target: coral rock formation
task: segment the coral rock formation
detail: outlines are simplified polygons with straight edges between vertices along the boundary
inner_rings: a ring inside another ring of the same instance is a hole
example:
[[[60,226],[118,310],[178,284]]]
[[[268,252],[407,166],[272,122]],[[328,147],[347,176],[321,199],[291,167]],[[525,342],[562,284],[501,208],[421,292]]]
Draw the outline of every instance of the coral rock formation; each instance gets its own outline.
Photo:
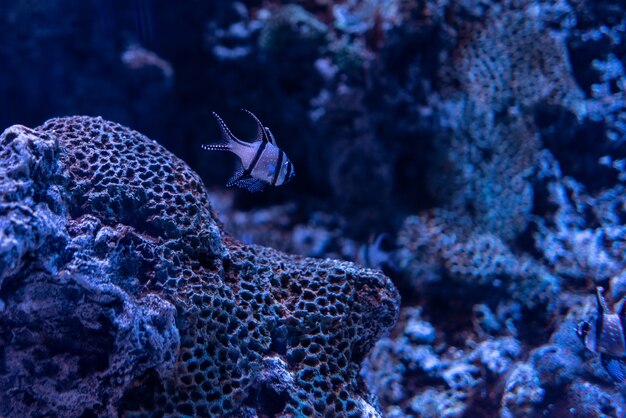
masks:
[[[359,375],[360,364],[379,337],[394,324],[399,308],[398,293],[388,278],[379,272],[358,268],[351,263],[289,256],[268,248],[244,245],[223,235],[200,178],[182,162],[151,139],[115,123],[92,117],[53,118],[34,130],[16,124],[0,135],[0,416],[109,416],[157,413],[198,416],[234,414],[240,416],[378,416],[378,412]]]

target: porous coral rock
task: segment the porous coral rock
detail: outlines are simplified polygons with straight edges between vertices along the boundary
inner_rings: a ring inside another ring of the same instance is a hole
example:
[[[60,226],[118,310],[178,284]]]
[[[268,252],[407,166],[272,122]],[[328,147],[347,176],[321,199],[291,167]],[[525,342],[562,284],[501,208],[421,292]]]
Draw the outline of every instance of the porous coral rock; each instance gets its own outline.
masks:
[[[435,211],[434,213],[408,217],[399,233],[398,242],[400,249],[396,255],[397,264],[406,277],[408,286],[419,291],[429,284],[448,278],[459,284],[477,289],[484,285],[503,290],[513,299],[528,307],[552,306],[558,295],[559,284],[556,277],[542,265],[526,255],[517,255],[498,237],[489,233],[467,233],[468,228],[453,228],[460,223],[453,215],[444,211]]]
[[[456,417],[470,414],[471,405],[485,402],[481,398],[492,391],[494,382],[503,382],[508,372],[522,354],[522,346],[519,341],[512,337],[491,338],[478,342],[469,339],[463,347],[449,346],[441,341],[424,341],[420,344],[407,337],[418,320],[423,322],[422,327],[435,328],[432,324],[422,319],[420,309],[406,308],[401,312],[399,321],[391,336],[381,339],[375,346],[363,367],[362,374],[373,393],[378,396],[386,414],[398,414],[403,413],[407,416],[443,416]]]
[[[425,418],[461,418],[466,411],[467,407],[465,402],[467,395],[460,391],[449,390],[440,392],[434,389],[426,389],[425,391],[415,396],[410,402],[409,411],[417,416]]]
[[[569,308],[567,315],[561,319],[549,342],[531,351],[526,362],[519,362],[509,375],[502,401],[502,416],[548,416],[552,417],[569,416],[580,417],[623,416],[624,400],[620,386],[616,384],[599,362],[599,356],[587,350],[576,334],[576,326],[581,319],[589,320],[595,313],[595,296],[589,295],[584,297],[566,292],[561,302]]]
[[[0,416],[67,416],[151,414],[185,415],[298,416],[308,415],[377,416],[373,401],[358,377],[359,365],[377,339],[394,323],[398,308],[398,292],[382,273],[358,268],[351,263],[289,256],[268,248],[245,245],[223,235],[200,178],[181,161],[151,139],[118,124],[89,116],[52,119],[35,129],[13,126],[0,135],[0,296],[4,308],[0,313]]]
[[[524,417],[532,417],[537,416],[536,411],[538,407],[544,399],[545,391],[541,388],[536,371],[529,365],[522,363],[514,368],[507,380],[502,401],[501,418]]]
[[[497,116],[492,110],[484,111],[471,100],[446,100],[440,110],[442,132],[436,143],[436,163],[432,168],[430,184],[433,193],[441,202],[441,206],[452,212],[457,219],[467,218],[464,226],[477,232],[494,234],[508,242],[518,236],[528,224],[534,197],[532,184],[541,144],[530,117],[514,110]]]
[[[459,35],[460,41],[452,55],[449,74],[459,82],[463,90],[482,108],[497,111],[501,111],[512,105],[529,108],[542,101],[571,108],[577,113],[582,112],[582,93],[573,77],[566,45],[563,37],[543,25],[540,8],[533,1],[520,1],[528,7],[510,6],[493,6],[480,23],[460,24]]]

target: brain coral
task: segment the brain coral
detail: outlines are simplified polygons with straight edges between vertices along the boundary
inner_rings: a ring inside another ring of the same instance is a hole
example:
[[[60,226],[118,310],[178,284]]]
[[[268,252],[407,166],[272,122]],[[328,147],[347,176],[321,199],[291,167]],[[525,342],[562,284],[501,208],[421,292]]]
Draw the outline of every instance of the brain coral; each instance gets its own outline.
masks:
[[[87,116],[52,119],[36,129],[12,126],[0,136],[0,416],[127,416],[140,415],[245,416],[379,416],[359,376],[360,363],[378,338],[395,322],[399,303],[397,290],[382,273],[355,267],[350,263],[289,256],[268,248],[242,244],[222,234],[200,178],[181,161],[151,139],[118,124]]]

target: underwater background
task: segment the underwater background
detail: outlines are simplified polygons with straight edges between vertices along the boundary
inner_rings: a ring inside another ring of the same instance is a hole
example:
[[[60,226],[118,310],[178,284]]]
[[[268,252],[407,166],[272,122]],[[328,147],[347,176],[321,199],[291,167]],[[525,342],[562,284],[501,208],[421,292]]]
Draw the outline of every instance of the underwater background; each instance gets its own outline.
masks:
[[[624,322],[619,303],[626,291],[626,2],[602,0],[303,0],[297,1],[1,0],[0,21],[0,169],[0,417],[191,416],[282,417],[303,416],[444,417],[626,417]],[[256,122],[240,109],[250,109],[272,132],[297,171],[292,182],[257,193],[224,186],[235,170],[236,156],[200,148],[221,138],[215,111],[239,139],[254,141]],[[608,309],[594,294],[602,286]]]

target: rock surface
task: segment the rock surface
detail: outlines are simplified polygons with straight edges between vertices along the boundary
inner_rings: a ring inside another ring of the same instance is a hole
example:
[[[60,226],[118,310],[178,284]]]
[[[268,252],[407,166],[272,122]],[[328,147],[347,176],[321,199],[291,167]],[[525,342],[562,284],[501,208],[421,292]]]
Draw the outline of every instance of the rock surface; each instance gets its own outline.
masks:
[[[239,416],[379,416],[374,401],[359,376],[360,365],[376,341],[394,324],[399,308],[399,296],[391,281],[380,272],[359,268],[347,262],[290,256],[268,248],[242,244],[221,233],[221,226],[209,202],[202,181],[184,163],[155,142],[123,126],[94,117],[69,117],[50,120],[33,130],[16,124],[0,135],[0,416],[114,416],[153,413],[196,416],[232,414]]]

